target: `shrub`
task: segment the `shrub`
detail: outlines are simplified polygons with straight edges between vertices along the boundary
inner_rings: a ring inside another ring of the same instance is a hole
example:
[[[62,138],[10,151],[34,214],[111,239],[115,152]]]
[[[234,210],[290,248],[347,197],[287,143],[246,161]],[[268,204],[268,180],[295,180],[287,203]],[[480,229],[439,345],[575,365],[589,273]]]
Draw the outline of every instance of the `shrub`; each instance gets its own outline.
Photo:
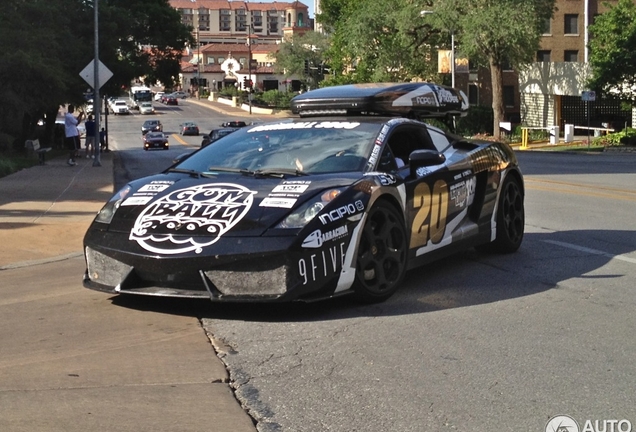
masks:
[[[633,145],[636,145],[636,129],[632,128],[627,128],[619,132],[613,133],[598,137],[593,140],[593,144],[603,146]]]
[[[281,92],[277,90],[270,90],[265,92],[255,95],[254,102],[259,105],[264,106],[271,108],[282,109],[289,109],[291,99],[297,94],[293,92]]]
[[[477,134],[487,134],[492,135],[493,131],[493,125],[494,117],[492,108],[484,106],[471,106],[468,111],[467,116],[457,119],[457,133],[464,136],[469,136]]]

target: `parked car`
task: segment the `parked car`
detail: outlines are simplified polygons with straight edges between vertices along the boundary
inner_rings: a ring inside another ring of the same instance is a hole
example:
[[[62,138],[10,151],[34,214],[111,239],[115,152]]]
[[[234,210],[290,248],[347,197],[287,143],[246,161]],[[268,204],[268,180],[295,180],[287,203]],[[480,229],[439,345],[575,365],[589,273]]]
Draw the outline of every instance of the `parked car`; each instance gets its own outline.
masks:
[[[422,121],[427,117],[452,126],[455,117],[468,113],[468,97],[460,90],[425,82],[324,87],[298,95],[291,102],[291,112],[299,116],[238,129],[220,140],[190,154],[161,173],[129,182],[106,203],[86,232],[83,249],[87,265],[83,281],[85,287],[117,295],[148,295],[205,299],[217,302],[251,302],[314,301],[348,294],[365,303],[384,301],[396,292],[408,270],[469,248],[504,253],[514,252],[521,246],[524,234],[524,182],[514,151],[505,143],[467,139]]]
[[[111,106],[111,110],[113,114],[117,115],[122,114],[130,114],[129,108],[126,101],[122,100],[115,100]]]
[[[201,147],[204,147],[211,143],[216,141],[221,138],[227,135],[240,129],[241,128],[222,128],[220,129],[214,129],[208,134],[204,135],[202,140]]]
[[[153,114],[155,113],[155,109],[152,103],[153,102],[141,102],[139,105],[140,114],[144,115]]]
[[[152,119],[154,120],[146,120],[143,124],[141,128],[141,131],[144,135],[149,132],[163,132],[163,126],[160,120]]]
[[[186,122],[180,125],[180,134],[185,136],[186,135],[191,135],[198,136],[199,134],[199,128],[196,123],[192,122]]]
[[[155,149],[160,149],[169,150],[169,145],[168,136],[161,132],[147,132],[143,137],[143,142],[144,150]]]

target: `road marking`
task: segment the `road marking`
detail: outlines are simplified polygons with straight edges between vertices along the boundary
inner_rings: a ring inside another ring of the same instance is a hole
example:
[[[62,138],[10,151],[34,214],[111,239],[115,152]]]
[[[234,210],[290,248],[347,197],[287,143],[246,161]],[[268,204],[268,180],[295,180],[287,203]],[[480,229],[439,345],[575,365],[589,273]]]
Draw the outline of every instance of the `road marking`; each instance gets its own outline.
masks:
[[[169,135],[181,144],[184,145],[188,145],[188,143],[183,140],[179,135],[175,134],[173,134]]]
[[[589,248],[569,243],[551,240],[543,240],[544,242],[555,245],[575,250],[593,255],[598,255],[607,257],[611,259],[615,259],[623,261],[634,264],[636,264],[636,259],[631,258],[621,255],[616,255],[612,254],[599,250]]]

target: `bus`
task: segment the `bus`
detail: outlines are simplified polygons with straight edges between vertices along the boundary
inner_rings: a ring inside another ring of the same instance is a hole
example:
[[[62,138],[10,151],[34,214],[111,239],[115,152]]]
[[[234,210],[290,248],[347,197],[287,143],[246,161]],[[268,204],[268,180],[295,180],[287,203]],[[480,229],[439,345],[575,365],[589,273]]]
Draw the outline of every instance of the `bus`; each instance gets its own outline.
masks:
[[[135,109],[139,109],[139,103],[149,101],[147,102],[152,102],[152,92],[149,87],[141,86],[132,86],[129,93],[131,106]]]

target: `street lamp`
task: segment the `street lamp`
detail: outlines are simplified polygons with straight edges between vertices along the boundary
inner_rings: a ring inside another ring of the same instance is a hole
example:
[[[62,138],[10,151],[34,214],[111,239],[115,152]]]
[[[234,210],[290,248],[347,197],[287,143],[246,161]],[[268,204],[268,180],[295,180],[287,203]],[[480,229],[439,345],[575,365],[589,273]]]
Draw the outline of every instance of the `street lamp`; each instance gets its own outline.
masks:
[[[455,49],[454,30],[453,28],[449,29],[451,36],[451,56],[450,60],[451,66],[450,64],[451,70],[451,87],[454,88],[455,86]],[[423,10],[419,13],[422,17],[429,14],[434,14],[434,11],[427,10]]]

